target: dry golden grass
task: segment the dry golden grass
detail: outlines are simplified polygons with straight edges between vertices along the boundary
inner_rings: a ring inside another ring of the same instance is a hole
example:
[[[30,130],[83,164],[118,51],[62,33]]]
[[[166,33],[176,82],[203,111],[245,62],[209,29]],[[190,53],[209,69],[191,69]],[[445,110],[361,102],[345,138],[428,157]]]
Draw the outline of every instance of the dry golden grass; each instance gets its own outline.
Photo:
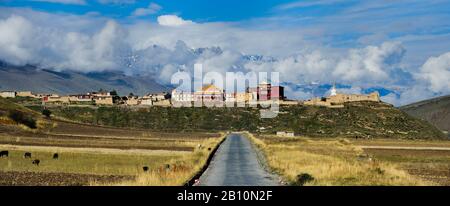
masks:
[[[418,140],[410,141],[412,140],[386,139],[360,139],[356,140],[352,139],[351,141],[354,145],[365,146],[394,146],[401,147],[399,146],[412,147],[450,147],[450,141],[448,140],[441,140],[437,139],[437,140],[430,139],[422,140]]]
[[[364,149],[365,152],[375,157],[380,160],[394,163],[411,174],[427,180],[432,181],[438,185],[450,186],[450,150],[436,150],[430,149],[426,150],[406,149]]]
[[[196,147],[193,152],[187,151],[149,150],[130,149],[124,150],[120,149],[100,148],[82,148],[60,147],[36,146],[8,145],[0,145],[0,150],[8,150],[10,154],[9,158],[3,158],[0,162],[0,172],[27,172],[69,174],[113,175],[117,176],[120,175],[131,177],[123,181],[106,182],[102,179],[100,182],[92,181],[87,185],[182,185],[192,178],[206,163],[208,157],[213,149],[224,138],[224,134],[221,138],[205,138],[197,141],[197,145],[201,145],[201,147]],[[33,159],[26,159],[22,157],[25,152],[32,152]],[[30,163],[35,159],[40,159],[41,163],[38,167]],[[60,156],[58,160],[51,159],[54,152],[57,152]],[[149,166],[149,172],[143,172],[143,166]],[[166,169],[166,165],[170,165],[170,169]]]
[[[133,176],[139,172],[142,172],[142,166],[146,165],[152,168],[161,166],[177,159],[182,159],[189,152],[169,151],[156,151],[152,153],[126,153],[126,150],[119,153],[107,151],[97,151],[99,152],[71,150],[73,148],[48,148],[24,147],[14,148],[1,146],[0,149],[7,149],[10,154],[8,158],[4,158],[0,160],[0,172],[25,172],[73,174],[111,175],[118,175]],[[32,152],[32,158],[23,158],[24,152]],[[31,163],[35,159],[40,159],[40,165],[36,166]],[[59,157],[56,161],[52,157],[55,152],[59,153]],[[102,150],[100,147],[96,150]]]
[[[256,137],[251,134],[247,133],[247,135],[265,154],[267,162],[271,168],[285,178],[288,183],[295,183],[299,174],[306,173],[313,176],[314,180],[308,182],[304,185],[408,185],[432,185],[432,183],[425,181],[413,176],[402,170],[398,169],[397,165],[390,163],[377,160],[363,155],[363,150],[351,144],[349,140],[345,139],[323,140],[314,140],[307,138],[287,138],[271,136]]]
[[[0,116],[0,126],[1,124],[6,125],[15,125],[16,123],[12,120],[5,116]]]
[[[137,149],[166,150],[175,150],[190,151],[203,141],[206,138],[197,138],[197,139],[188,137],[184,138],[176,137],[178,138],[173,138],[168,134],[164,134],[165,136],[158,138],[129,137],[102,136],[76,135],[67,134],[67,135],[47,133],[42,133],[31,131],[30,132],[19,134],[0,134],[0,144],[22,145],[29,146],[40,146],[63,147],[94,148],[105,148],[128,149],[133,148]],[[28,130],[25,127],[24,130]]]
[[[97,185],[182,185],[193,177],[205,163],[213,148],[224,138],[224,134],[217,134],[187,133],[183,134],[165,133],[152,133],[146,137],[124,137],[108,136],[104,133],[98,133],[102,136],[91,136],[87,134],[47,134],[23,132],[18,135],[8,133],[0,135],[0,149],[10,151],[10,157],[0,160],[0,172],[30,172],[38,174],[50,173],[54,174],[89,175],[104,175],[109,177],[95,178],[91,181],[87,180],[78,184]],[[22,158],[25,152],[31,152],[34,159],[41,159],[39,167],[31,164],[31,159]],[[56,152],[60,154],[60,160],[53,160],[52,156]],[[108,176],[126,176],[126,178],[119,178],[123,181],[117,182],[118,178],[111,178]],[[149,172],[143,172],[143,166],[149,166]],[[170,165],[170,169],[166,170],[165,165]]]
[[[135,180],[125,181],[121,182],[107,183],[103,183],[91,182],[90,186],[91,185],[96,186],[103,185],[126,186],[175,186],[184,184],[198,173],[205,164],[214,147],[216,147],[219,142],[226,136],[224,135],[220,138],[211,138],[203,140],[200,144],[203,147],[199,148],[197,147],[194,151],[179,158],[169,161],[170,169],[166,169],[164,164],[160,167],[154,168],[150,168],[149,172],[140,172],[136,174]],[[208,150],[209,147],[212,150]]]

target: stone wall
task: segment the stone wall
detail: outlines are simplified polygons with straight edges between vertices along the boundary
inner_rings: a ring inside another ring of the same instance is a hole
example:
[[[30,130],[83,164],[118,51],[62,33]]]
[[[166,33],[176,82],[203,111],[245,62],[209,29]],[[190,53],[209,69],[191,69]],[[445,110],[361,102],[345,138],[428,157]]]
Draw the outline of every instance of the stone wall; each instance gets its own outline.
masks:
[[[339,108],[340,107],[346,102],[365,101],[371,101],[380,102],[380,98],[378,92],[374,92],[367,95],[349,94],[338,94],[324,98],[314,98],[310,100],[305,101],[303,105],[309,105],[322,106]]]
[[[363,101],[374,101],[378,102],[380,101],[378,92],[374,92],[368,95],[347,94],[337,94],[333,96],[328,97],[327,100],[328,101],[332,104],[342,104],[346,102]]]

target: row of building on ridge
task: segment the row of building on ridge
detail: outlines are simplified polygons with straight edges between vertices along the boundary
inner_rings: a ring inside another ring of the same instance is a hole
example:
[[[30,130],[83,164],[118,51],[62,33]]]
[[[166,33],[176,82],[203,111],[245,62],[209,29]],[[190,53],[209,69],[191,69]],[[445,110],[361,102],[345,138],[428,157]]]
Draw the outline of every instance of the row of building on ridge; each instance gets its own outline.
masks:
[[[136,105],[153,105],[170,106],[170,94],[166,92],[157,93],[153,94],[148,94],[140,97],[130,94],[127,96],[119,96],[116,91],[99,90],[99,91],[85,93],[83,94],[60,95],[58,94],[37,94],[30,91],[0,91],[0,97],[8,98],[23,97],[29,97],[34,98],[41,99],[43,104],[58,104],[91,105],[113,105],[117,104]]]
[[[258,102],[265,101],[282,101],[286,100],[284,93],[284,87],[280,86],[273,86],[268,83],[264,82],[253,88],[246,88],[245,91],[237,92],[238,91],[228,92],[212,84],[207,85],[203,86],[200,90],[193,92],[188,91],[172,90],[171,97],[173,102],[193,102],[197,101],[208,102],[241,102],[248,103],[258,101]]]
[[[367,95],[353,94],[346,94],[338,93],[334,85],[331,89],[328,97],[318,97],[303,101],[291,101],[287,100],[284,94],[284,87],[280,86],[272,86],[271,84],[263,82],[255,88],[248,88],[241,92],[228,92],[214,85],[205,85],[196,92],[182,91],[175,89],[170,93],[166,92],[152,93],[139,97],[130,93],[128,96],[120,96],[114,91],[110,91],[100,90],[96,92],[90,92],[83,94],[64,95],[52,94],[35,94],[29,91],[1,91],[0,96],[6,98],[13,98],[17,96],[22,97],[29,97],[41,99],[43,104],[69,104],[74,105],[78,104],[95,105],[124,105],[135,106],[139,105],[156,106],[171,106],[180,103],[204,102],[209,103],[233,102],[246,104],[267,102],[268,101],[275,101],[280,104],[294,105],[303,103],[304,105],[323,106],[333,108],[339,108],[344,107],[344,103],[348,102],[363,101],[369,101],[380,102],[380,97],[378,92],[373,92]]]
[[[55,94],[36,94],[30,91],[4,91],[0,92],[0,96],[5,98],[26,97],[37,98],[41,99],[43,104],[71,104],[75,105],[79,104],[90,105],[128,105],[133,106],[138,105],[161,106],[170,106],[177,102],[193,102],[197,101],[208,102],[243,102],[248,103],[255,100],[260,101],[285,100],[284,89],[282,86],[273,86],[267,83],[262,83],[255,88],[248,88],[243,92],[228,92],[211,84],[203,86],[200,90],[193,92],[185,92],[175,89],[170,93],[166,92],[154,93],[150,93],[141,97],[134,95],[131,93],[127,96],[119,96],[116,91],[110,91],[102,90],[80,94],[63,95]]]

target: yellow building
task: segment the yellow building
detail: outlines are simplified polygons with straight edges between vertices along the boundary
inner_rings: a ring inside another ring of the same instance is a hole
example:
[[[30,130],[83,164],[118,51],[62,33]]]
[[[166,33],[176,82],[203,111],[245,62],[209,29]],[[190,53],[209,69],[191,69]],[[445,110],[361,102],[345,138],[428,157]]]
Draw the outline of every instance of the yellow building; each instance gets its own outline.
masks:
[[[93,97],[91,95],[83,94],[80,94],[76,95],[69,95],[68,97],[70,102],[73,103],[92,103],[92,101]]]
[[[69,96],[61,96],[54,94],[51,95],[43,98],[43,101],[46,103],[60,103],[69,104],[70,102]]]
[[[151,98],[149,97],[145,97],[144,95],[144,97],[140,99],[140,105],[144,105],[151,106],[153,105],[153,102]]]
[[[128,105],[132,106],[140,104],[140,99],[136,96],[131,96],[133,97],[128,97],[126,101],[126,105]]]
[[[247,100],[251,94],[249,96],[249,93],[243,92],[239,92],[235,94],[236,103],[237,102],[247,102]]]
[[[153,106],[161,106],[166,107],[171,106],[171,101],[168,99],[164,99],[166,100],[155,101],[153,102]]]
[[[30,91],[18,91],[16,95],[16,96],[23,97],[28,97],[37,98],[37,96]]]
[[[224,94],[223,90],[219,88],[212,84],[207,85],[203,86],[201,90],[195,92],[194,95],[195,101],[212,102],[223,101],[224,99]]]
[[[113,105],[114,103],[113,96],[98,96],[94,97],[94,100],[95,104],[100,105]]]
[[[243,92],[237,92],[235,93],[226,93],[225,97],[225,101],[228,102],[238,102],[238,103],[242,102],[246,103],[252,100],[253,95],[251,93]]]

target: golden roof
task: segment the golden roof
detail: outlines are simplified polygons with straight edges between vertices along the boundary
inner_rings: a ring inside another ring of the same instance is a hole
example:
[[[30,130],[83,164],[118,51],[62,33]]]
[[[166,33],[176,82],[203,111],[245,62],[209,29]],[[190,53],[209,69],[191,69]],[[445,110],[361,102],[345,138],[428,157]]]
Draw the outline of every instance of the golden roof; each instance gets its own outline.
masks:
[[[210,85],[206,85],[202,87],[202,91],[210,91],[212,90],[221,91],[221,89],[212,84],[208,84]]]

